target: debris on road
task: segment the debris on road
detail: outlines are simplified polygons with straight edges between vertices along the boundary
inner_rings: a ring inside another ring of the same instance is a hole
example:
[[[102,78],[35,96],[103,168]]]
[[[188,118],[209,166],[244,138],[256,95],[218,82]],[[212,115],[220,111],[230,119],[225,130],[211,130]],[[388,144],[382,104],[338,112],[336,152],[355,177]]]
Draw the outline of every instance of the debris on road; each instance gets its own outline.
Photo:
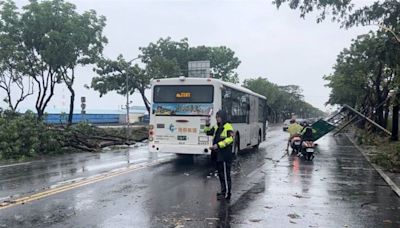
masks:
[[[301,217],[301,216],[295,213],[290,214],[286,215],[292,219],[300,219]]]

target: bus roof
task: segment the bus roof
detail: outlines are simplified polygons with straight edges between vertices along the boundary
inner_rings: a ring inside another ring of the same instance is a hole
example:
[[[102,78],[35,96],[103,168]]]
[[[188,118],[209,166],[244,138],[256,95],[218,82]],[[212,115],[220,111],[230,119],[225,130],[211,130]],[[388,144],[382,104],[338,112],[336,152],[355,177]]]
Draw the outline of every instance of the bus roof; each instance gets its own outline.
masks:
[[[152,84],[155,85],[159,83],[167,82],[167,84],[171,84],[169,85],[185,82],[196,84],[207,84],[210,82],[223,85],[246,93],[249,94],[256,96],[263,99],[266,99],[266,97],[241,86],[228,82],[223,81],[219,79],[211,78],[195,78],[183,77],[185,78],[180,77],[176,77],[174,78],[154,79]]]

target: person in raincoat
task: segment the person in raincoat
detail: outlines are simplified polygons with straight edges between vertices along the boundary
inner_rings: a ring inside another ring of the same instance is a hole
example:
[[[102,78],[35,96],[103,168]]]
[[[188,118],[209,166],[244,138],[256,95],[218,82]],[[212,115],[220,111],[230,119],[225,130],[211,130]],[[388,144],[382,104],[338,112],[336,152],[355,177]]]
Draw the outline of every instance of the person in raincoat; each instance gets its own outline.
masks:
[[[303,127],[299,124],[297,123],[295,119],[292,119],[291,118],[289,128],[288,126],[289,137],[286,150],[287,151],[289,150],[289,146],[290,146],[292,138],[295,136],[300,135],[300,133],[303,129]]]
[[[207,135],[213,136],[213,144],[210,148],[216,155],[218,175],[220,181],[221,187],[221,192],[217,192],[217,198],[222,199],[224,198],[228,200],[231,198],[231,167],[233,154],[232,153],[232,148],[234,140],[234,130],[232,126],[228,121],[226,112],[223,110],[219,110],[216,114],[217,125],[210,127],[209,121],[206,122],[206,125],[204,130]]]

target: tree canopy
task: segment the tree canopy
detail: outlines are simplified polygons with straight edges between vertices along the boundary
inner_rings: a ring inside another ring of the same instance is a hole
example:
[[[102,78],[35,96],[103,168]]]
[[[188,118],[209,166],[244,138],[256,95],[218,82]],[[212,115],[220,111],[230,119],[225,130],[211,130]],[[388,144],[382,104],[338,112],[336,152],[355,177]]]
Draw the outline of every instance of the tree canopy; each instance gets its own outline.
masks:
[[[142,53],[140,56],[146,65],[147,74],[153,78],[167,78],[169,77],[188,76],[188,61],[210,60],[211,72],[213,78],[221,79],[225,81],[236,83],[239,82],[237,73],[235,71],[240,64],[240,60],[235,56],[235,52],[226,46],[213,47],[203,46],[191,47],[190,48],[187,37],[179,41],[174,41],[170,37],[164,38],[160,38],[156,43],[151,43],[146,47],[139,47]]]
[[[317,0],[313,1],[303,0],[275,0],[274,4],[279,8],[282,4],[287,3],[291,9],[300,9],[300,16],[304,18],[308,14],[314,11],[319,12],[317,22],[321,22],[330,16],[332,20],[341,23],[342,26],[347,28],[359,25],[375,25],[379,26],[379,30],[360,36],[354,40],[350,48],[343,50],[338,56],[333,73],[324,77],[328,82],[327,86],[332,89],[328,103],[341,105],[346,104],[355,107],[368,115],[375,117],[375,121],[384,126],[386,126],[389,111],[388,94],[391,89],[396,89],[399,87],[400,39],[400,2],[397,0],[385,0],[372,2],[364,6],[356,7],[351,0]]]
[[[119,94],[126,95],[127,93],[132,94],[137,90],[141,95],[148,112],[150,108],[149,103],[145,95],[145,89],[149,88],[150,82],[150,77],[146,73],[144,69],[140,68],[137,64],[133,65],[131,61],[127,61],[122,55],[118,55],[117,60],[103,59],[98,62],[96,68],[94,69],[99,76],[92,79],[91,87],[100,93],[100,97],[107,93],[111,91],[115,91]]]
[[[400,2],[396,0],[390,0],[376,1],[369,5],[363,6],[355,9],[355,6],[352,0],[316,0],[312,1],[306,0],[274,0],[274,3],[279,9],[283,3],[287,3],[291,9],[300,9],[300,16],[304,18],[308,14],[314,11],[318,12],[317,22],[321,22],[326,19],[327,16],[331,16],[331,19],[342,23],[342,26],[349,27],[357,25],[369,25],[375,23],[382,23],[388,26],[393,26],[398,29],[398,25],[400,10]]]
[[[353,106],[367,114],[375,114],[376,121],[382,125],[386,125],[383,116],[389,112],[384,110],[384,106],[387,110],[389,105],[383,106],[388,97],[389,91],[397,87],[398,83],[400,55],[400,47],[395,40],[386,33],[382,32],[371,32],[368,34],[362,35],[355,39],[349,48],[344,49],[338,56],[334,69],[334,73],[324,77],[328,82],[327,86],[332,89],[328,103],[341,105],[346,104]]]
[[[56,84],[64,83],[71,92],[69,123],[72,119],[73,107],[75,93],[73,87],[75,79],[75,66],[94,63],[103,50],[103,46],[107,41],[102,32],[105,25],[105,17],[97,16],[95,11],[91,10],[81,14],[76,11],[75,5],[61,0],[47,0],[41,1],[31,0],[20,12],[12,0],[1,1],[0,42],[2,49],[0,60],[2,76],[6,72],[13,75],[15,82],[21,82],[22,77],[29,77],[34,83],[37,91],[35,107],[39,118],[42,117],[49,102],[54,95]]]
[[[212,77],[226,81],[235,83],[239,83],[238,74],[234,71],[240,65],[240,60],[235,55],[234,51],[224,46],[216,47],[199,46],[190,48],[187,37],[179,41],[174,41],[169,38],[160,38],[157,42],[151,43],[146,47],[139,48],[142,53],[139,57],[145,65],[142,69],[138,64],[133,65],[132,61],[128,61],[120,54],[116,60],[108,59],[104,58],[98,62],[94,70],[100,76],[92,78],[91,88],[99,92],[101,96],[111,91],[115,91],[119,94],[126,95],[127,91],[131,94],[137,91],[141,94],[142,99],[148,111],[150,111],[150,103],[145,94],[145,90],[149,88],[151,79],[166,78],[182,76],[188,76],[188,61],[210,60]],[[127,78],[128,80],[128,89],[127,86]]]
[[[255,79],[248,79],[244,81],[243,86],[249,89],[266,97],[267,99],[267,104],[270,114],[269,113],[270,121],[274,122],[279,121],[283,119],[291,118],[292,112],[303,118],[320,117],[324,115],[323,112],[304,101],[303,98],[302,92],[299,86],[295,85],[279,86],[267,80],[269,79],[259,77]]]
[[[8,105],[9,109],[15,112],[22,101],[27,97],[33,94],[33,87],[29,80],[30,79],[21,73],[21,68],[22,66],[21,61],[23,58],[23,48],[21,40],[21,28],[20,15],[16,10],[17,8],[13,1],[4,1],[0,3],[0,50],[1,48],[0,57],[0,88],[5,91],[7,96],[4,100]],[[13,96],[18,89],[18,96]]]

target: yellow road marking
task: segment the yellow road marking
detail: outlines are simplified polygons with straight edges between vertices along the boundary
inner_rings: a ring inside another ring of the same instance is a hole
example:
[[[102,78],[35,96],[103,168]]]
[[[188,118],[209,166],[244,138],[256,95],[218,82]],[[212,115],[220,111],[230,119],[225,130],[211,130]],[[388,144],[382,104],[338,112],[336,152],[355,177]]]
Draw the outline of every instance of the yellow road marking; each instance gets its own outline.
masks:
[[[170,160],[171,159],[165,159],[155,163],[151,163],[139,164],[135,166],[129,167],[127,169],[119,171],[114,171],[100,176],[90,177],[86,178],[81,181],[74,182],[69,184],[63,185],[50,189],[37,193],[27,196],[15,199],[11,199],[0,203],[0,210],[3,209],[9,208],[13,206],[24,204],[29,202],[37,200],[53,195],[63,192],[94,183],[108,179],[142,169]]]

